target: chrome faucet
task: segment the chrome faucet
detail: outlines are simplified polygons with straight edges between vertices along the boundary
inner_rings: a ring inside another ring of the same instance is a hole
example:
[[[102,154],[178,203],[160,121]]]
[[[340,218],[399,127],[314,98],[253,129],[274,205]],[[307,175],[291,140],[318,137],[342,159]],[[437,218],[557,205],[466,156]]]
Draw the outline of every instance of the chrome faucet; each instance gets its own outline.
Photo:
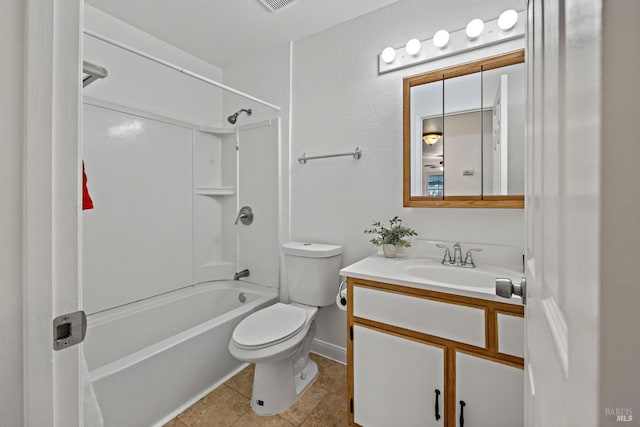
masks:
[[[248,206],[243,206],[238,213],[237,217],[236,217],[234,225],[237,225],[239,221],[243,224],[246,225],[250,225],[254,219],[254,215],[251,208]]]
[[[248,269],[245,269],[241,271],[235,273],[234,276],[233,280],[237,281],[241,278],[247,277],[251,274],[250,273]]]
[[[448,265],[452,264],[450,251],[448,247],[440,244],[436,244],[436,247],[440,248],[445,250],[443,258],[441,262],[441,264],[445,264]]]
[[[453,260],[451,264],[454,265],[458,266],[462,266],[463,264],[461,249],[460,243],[456,242],[453,246],[454,250]]]
[[[477,248],[472,248],[468,250],[467,251],[462,266],[464,267],[471,268],[475,268],[476,266],[473,259],[472,254],[472,252],[478,252],[482,250],[483,249]]]
[[[452,260],[450,249],[448,247],[440,244],[436,244],[436,248],[437,247],[445,250],[443,258],[441,262],[442,265],[456,266],[468,268],[475,268],[476,266],[472,256],[472,252],[478,252],[482,250],[478,248],[472,248],[467,250],[463,261],[462,255],[462,251],[460,243],[456,242],[453,246],[454,252]]]

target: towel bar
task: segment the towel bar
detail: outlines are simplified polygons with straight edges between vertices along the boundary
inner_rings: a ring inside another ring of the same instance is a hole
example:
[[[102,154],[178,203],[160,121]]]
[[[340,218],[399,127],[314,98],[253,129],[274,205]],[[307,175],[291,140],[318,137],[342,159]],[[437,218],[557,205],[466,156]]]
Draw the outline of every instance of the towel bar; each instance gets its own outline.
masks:
[[[354,159],[360,159],[362,155],[362,150],[357,146],[353,152],[333,154],[313,156],[307,156],[305,152],[298,160],[302,164],[306,164],[307,160],[319,159],[348,156],[353,156]]]

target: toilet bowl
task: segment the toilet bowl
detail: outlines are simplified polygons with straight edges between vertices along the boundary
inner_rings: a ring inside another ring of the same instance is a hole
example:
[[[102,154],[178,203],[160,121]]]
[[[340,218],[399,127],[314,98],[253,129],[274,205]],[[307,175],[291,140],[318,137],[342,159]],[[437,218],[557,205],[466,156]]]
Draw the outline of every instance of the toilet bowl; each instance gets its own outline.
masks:
[[[278,303],[255,312],[244,319],[236,326],[229,343],[229,350],[233,356],[239,360],[255,364],[254,378],[251,402],[252,409],[259,415],[271,415],[279,413],[290,407],[317,377],[319,368],[309,357],[310,346],[315,335],[315,319],[319,307],[331,305],[335,299],[342,246],[311,243],[291,242],[283,245],[291,303],[287,304]]]
[[[259,311],[241,321],[234,331],[229,346],[230,353],[239,360],[255,364],[255,369],[251,403],[252,410],[260,415],[271,415],[279,413],[289,408],[312,382],[316,378],[318,371],[317,365],[309,357],[309,349],[315,334],[315,319],[318,308],[295,303],[289,304],[278,303]]]

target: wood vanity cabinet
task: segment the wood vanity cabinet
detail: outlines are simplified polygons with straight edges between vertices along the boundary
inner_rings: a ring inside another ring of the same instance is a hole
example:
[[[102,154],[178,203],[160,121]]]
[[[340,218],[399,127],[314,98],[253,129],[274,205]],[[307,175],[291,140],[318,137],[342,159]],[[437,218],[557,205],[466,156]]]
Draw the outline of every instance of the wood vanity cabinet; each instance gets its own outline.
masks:
[[[350,424],[366,427],[418,426],[459,427],[517,427],[523,425],[523,358],[524,306],[348,277],[347,281],[348,303],[347,309],[348,397]]]

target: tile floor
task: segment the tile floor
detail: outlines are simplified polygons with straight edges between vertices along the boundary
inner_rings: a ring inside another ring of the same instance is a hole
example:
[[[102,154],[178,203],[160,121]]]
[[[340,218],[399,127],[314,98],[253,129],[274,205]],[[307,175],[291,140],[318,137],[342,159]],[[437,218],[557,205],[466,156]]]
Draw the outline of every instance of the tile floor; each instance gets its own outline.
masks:
[[[317,363],[319,370],[318,376],[314,382],[291,408],[277,415],[265,417],[256,415],[250,407],[250,401],[253,378],[254,366],[252,365],[243,370],[169,422],[165,427],[183,427],[252,426],[296,426],[311,427],[348,426],[346,366],[312,353],[311,358]]]

